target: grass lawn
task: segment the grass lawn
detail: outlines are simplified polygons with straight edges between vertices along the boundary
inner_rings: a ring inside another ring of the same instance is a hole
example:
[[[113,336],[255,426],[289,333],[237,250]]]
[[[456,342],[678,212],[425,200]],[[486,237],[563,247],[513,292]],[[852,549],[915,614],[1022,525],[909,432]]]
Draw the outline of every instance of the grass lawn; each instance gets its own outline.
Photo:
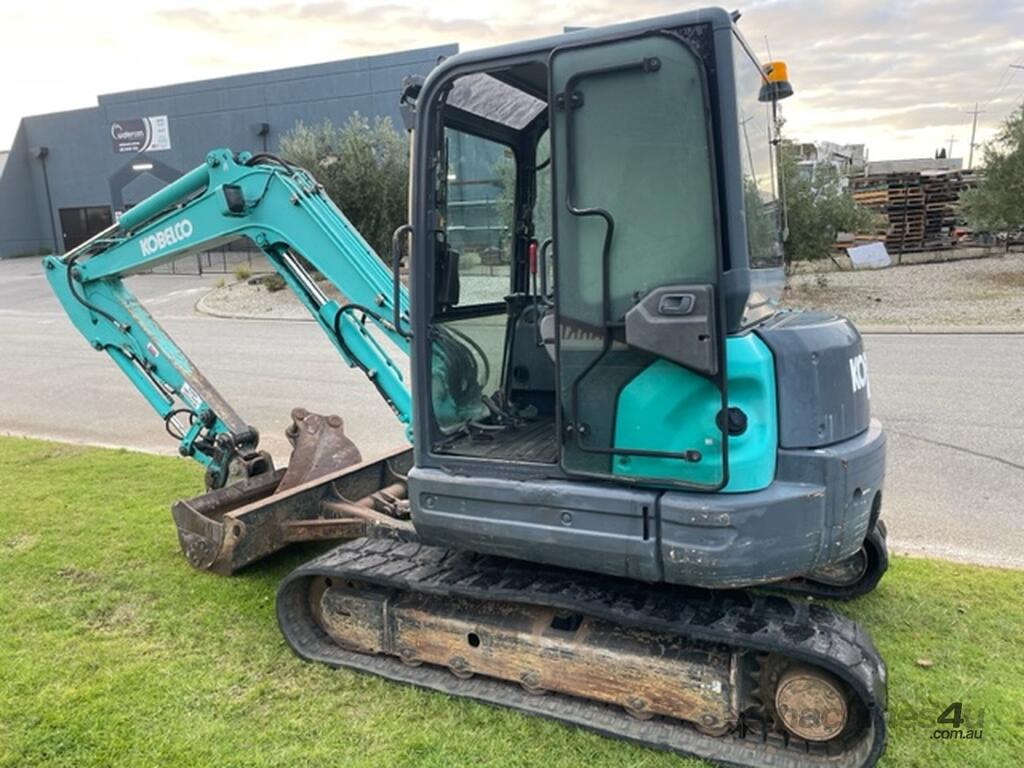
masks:
[[[273,599],[277,581],[313,550],[288,552],[231,579],[194,572],[179,554],[169,510],[170,500],[194,494],[201,486],[201,472],[184,460],[4,437],[0,441],[0,766],[469,766],[696,766],[700,764],[508,711],[300,662],[287,650],[275,624]],[[841,609],[867,626],[889,664],[891,733],[885,766],[1017,766],[1024,755],[1024,573],[918,559],[897,558],[877,592]],[[955,700],[972,720],[985,710],[981,741],[932,740],[937,717]]]

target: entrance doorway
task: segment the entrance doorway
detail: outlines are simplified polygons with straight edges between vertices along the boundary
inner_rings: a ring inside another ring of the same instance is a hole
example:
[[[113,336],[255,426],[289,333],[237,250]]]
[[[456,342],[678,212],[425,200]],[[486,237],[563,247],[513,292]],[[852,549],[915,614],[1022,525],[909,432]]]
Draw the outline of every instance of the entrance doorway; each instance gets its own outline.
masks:
[[[112,213],[109,206],[91,206],[93,207],[64,208],[59,211],[63,240],[63,247],[65,252],[69,251],[97,234],[110,227],[113,223]]]

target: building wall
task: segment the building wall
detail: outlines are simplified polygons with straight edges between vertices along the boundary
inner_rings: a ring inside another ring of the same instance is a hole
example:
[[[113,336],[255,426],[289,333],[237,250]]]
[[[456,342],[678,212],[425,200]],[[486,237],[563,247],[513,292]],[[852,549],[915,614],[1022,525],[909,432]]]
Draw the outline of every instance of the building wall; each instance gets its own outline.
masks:
[[[52,250],[54,241],[45,217],[47,209],[40,162],[31,158],[25,123],[23,120],[16,134],[0,179],[0,256],[35,253]],[[42,198],[35,194],[37,185]]]
[[[64,251],[59,209],[109,205],[115,211],[127,209],[202,162],[210,148],[225,147],[238,151],[276,150],[281,136],[300,120],[310,125],[328,119],[339,125],[355,112],[371,117],[387,116],[401,129],[398,100],[402,78],[410,74],[426,75],[441,58],[457,53],[457,45],[446,45],[382,55],[99,96],[97,107],[23,118],[0,178],[0,257],[54,250],[54,237],[47,214],[52,217],[56,230],[56,250]],[[111,123],[161,115],[168,116],[171,149],[138,153],[116,153],[111,138]],[[42,161],[32,156],[32,147],[48,147],[45,165],[52,205],[47,204]],[[151,162],[152,171],[134,171],[131,166]],[[258,136],[257,125],[269,124],[267,136]]]

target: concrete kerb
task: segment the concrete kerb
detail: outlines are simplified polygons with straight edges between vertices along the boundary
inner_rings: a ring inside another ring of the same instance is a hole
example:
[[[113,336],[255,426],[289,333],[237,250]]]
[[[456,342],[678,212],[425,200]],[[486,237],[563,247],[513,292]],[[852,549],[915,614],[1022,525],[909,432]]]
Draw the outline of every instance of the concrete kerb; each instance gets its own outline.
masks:
[[[1003,246],[961,246],[956,248],[934,251],[922,251],[905,253],[891,252],[892,265],[884,269],[898,268],[905,266],[915,266],[1004,257],[1024,251],[1024,247],[1017,244],[1007,249]],[[826,273],[866,272],[874,270],[854,270],[847,253],[834,253],[826,257],[811,261],[796,261],[788,264],[787,271],[790,276]]]
[[[285,317],[264,315],[245,313],[229,313],[213,309],[206,305],[206,299],[210,296],[213,290],[203,296],[195,303],[194,308],[199,313],[219,319],[276,321],[293,322],[312,322],[315,320],[312,316],[298,317]]]
[[[1024,335],[1024,326],[1000,325],[956,326],[930,325],[912,325],[904,324],[882,325],[856,324],[859,331],[864,335],[905,335],[909,334],[928,335]]]

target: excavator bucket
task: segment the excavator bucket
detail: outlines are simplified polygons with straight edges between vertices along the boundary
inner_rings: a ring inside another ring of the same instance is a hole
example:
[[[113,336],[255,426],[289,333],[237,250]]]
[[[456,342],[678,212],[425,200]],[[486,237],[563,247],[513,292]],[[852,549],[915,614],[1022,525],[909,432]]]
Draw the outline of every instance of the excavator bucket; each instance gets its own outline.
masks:
[[[293,421],[285,433],[294,448],[287,469],[273,470],[171,505],[182,551],[192,566],[226,576],[292,543],[305,541],[354,539],[385,527],[398,533],[413,530],[408,518],[406,474],[412,465],[412,450],[405,447],[376,460],[364,462],[355,444],[344,433],[343,419],[334,415],[324,417],[297,407],[291,414]]]

